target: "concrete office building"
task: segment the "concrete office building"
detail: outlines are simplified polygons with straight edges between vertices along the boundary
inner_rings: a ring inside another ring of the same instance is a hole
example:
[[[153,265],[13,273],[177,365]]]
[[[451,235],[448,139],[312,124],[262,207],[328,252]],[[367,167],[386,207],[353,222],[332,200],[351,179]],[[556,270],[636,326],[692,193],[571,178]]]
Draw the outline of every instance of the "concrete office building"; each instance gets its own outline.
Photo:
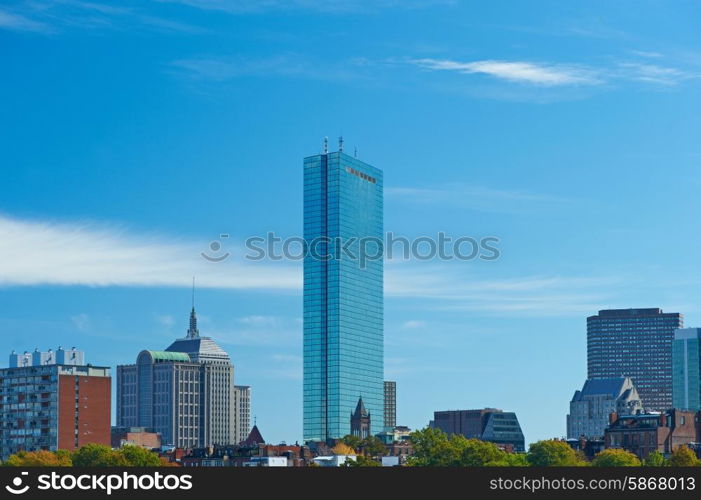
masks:
[[[643,411],[642,402],[629,376],[608,379],[590,379],[586,381],[581,391],[577,389],[570,403],[570,411],[567,417],[567,437],[571,439],[585,438],[589,440],[603,438],[605,429],[609,424],[609,414],[614,413],[621,415],[635,414]]]
[[[701,329],[697,328],[676,329],[673,344],[673,380],[673,408],[696,411],[701,411]]]
[[[525,451],[525,439],[515,413],[493,408],[471,410],[458,410],[438,411],[434,412],[434,419],[428,424],[432,428],[439,429],[448,434],[458,434],[471,438],[492,442],[510,451],[521,452]]]
[[[683,316],[678,313],[664,313],[660,308],[646,308],[642,309],[624,309],[602,310],[596,315],[587,318],[587,343],[588,379],[631,377],[646,410],[653,411],[663,411],[672,407],[672,345],[675,330],[683,326]]]
[[[372,418],[372,435],[382,432],[384,422],[383,275],[383,171],[342,152],[342,141],[337,152],[327,152],[304,159],[304,237],[309,249],[304,261],[304,342],[303,437],[306,442],[341,438],[350,433],[349,416],[353,411],[360,396]]]
[[[234,419],[233,444],[238,444],[245,440],[251,430],[251,386],[235,385],[234,390],[233,401],[235,406],[234,411],[236,418]]]
[[[136,364],[117,366],[117,427],[145,427],[161,434],[163,444],[186,448],[231,444],[233,438],[232,431],[237,427],[233,401],[233,366],[227,353],[209,337],[200,337],[196,314],[193,306],[190,316],[190,327],[185,337],[175,341],[164,351],[143,350],[138,356]]]
[[[55,352],[51,351],[20,354],[12,353],[10,357],[10,368],[0,369],[0,458],[4,459],[19,451],[55,450],[60,449],[73,450],[91,442],[110,446],[111,384],[109,368],[84,365],[84,354],[74,349],[68,352],[60,348]]]
[[[396,427],[397,404],[396,381],[384,381],[384,431],[390,431]]]

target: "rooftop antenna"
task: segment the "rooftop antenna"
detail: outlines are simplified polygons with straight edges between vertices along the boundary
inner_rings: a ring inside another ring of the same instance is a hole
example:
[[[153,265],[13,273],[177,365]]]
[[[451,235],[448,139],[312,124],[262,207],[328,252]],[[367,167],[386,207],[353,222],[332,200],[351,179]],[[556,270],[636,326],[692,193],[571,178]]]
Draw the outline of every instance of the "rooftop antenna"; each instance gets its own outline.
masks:
[[[355,147],[354,150],[354,158],[356,158],[357,160],[358,154],[357,147]]]
[[[323,146],[323,154],[328,154],[328,137],[324,137]]]
[[[192,282],[192,307],[194,310],[195,296],[195,278],[193,275]]]
[[[343,145],[344,143],[343,136],[339,136],[339,152],[343,152]]]

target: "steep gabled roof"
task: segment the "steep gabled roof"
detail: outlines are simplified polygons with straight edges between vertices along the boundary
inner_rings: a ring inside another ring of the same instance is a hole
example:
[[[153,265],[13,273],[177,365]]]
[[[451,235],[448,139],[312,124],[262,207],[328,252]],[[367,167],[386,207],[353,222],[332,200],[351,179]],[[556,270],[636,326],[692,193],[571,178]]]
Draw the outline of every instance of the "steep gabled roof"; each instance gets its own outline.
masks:
[[[617,398],[625,388],[626,378],[624,377],[619,377],[615,378],[588,379],[585,384],[582,390],[582,396],[597,395],[602,395],[604,394],[609,395],[614,398]]]
[[[360,417],[364,417],[368,415],[368,413],[365,407],[361,396],[359,399],[354,413],[353,416],[357,418]]]
[[[248,436],[240,445],[244,447],[253,447],[259,444],[264,444],[265,442],[257,426],[258,425],[254,425],[250,432]]]

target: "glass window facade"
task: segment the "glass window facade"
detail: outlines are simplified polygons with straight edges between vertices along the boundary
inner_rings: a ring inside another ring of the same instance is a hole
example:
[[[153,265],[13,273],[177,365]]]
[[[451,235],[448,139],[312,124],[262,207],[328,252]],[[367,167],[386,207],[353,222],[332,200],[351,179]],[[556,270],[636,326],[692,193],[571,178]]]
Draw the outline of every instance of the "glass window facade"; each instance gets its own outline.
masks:
[[[672,405],[672,345],[675,329],[683,327],[683,316],[678,313],[665,313],[659,308],[646,308],[642,309],[600,310],[598,315],[587,318],[588,379],[631,377],[646,410],[661,411],[669,409]]]
[[[701,410],[701,353],[700,349],[701,337],[701,329],[696,328],[676,329],[673,347],[673,407],[679,409],[697,411]]]
[[[304,263],[304,441],[319,441],[342,437],[350,433],[350,417],[361,396],[370,415],[372,434],[381,433],[384,421],[383,346],[383,262],[381,257],[363,261],[360,253],[364,246],[367,256],[382,254],[383,222],[383,176],[382,171],[341,152],[311,156],[304,159],[304,235],[309,251]]]

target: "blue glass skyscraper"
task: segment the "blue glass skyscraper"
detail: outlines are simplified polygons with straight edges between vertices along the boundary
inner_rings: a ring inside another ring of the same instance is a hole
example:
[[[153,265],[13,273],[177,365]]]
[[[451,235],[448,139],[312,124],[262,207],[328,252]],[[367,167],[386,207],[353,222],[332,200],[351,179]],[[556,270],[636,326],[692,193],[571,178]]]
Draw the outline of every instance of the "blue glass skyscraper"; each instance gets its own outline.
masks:
[[[383,218],[383,176],[382,171],[340,151],[304,158],[304,235],[308,251],[304,264],[304,441],[321,441],[350,435],[350,417],[361,396],[370,417],[372,435],[382,431],[384,410],[383,357],[383,264],[382,258]]]
[[[676,330],[673,343],[673,407],[679,409],[697,411],[701,410],[701,328],[684,328]]]

